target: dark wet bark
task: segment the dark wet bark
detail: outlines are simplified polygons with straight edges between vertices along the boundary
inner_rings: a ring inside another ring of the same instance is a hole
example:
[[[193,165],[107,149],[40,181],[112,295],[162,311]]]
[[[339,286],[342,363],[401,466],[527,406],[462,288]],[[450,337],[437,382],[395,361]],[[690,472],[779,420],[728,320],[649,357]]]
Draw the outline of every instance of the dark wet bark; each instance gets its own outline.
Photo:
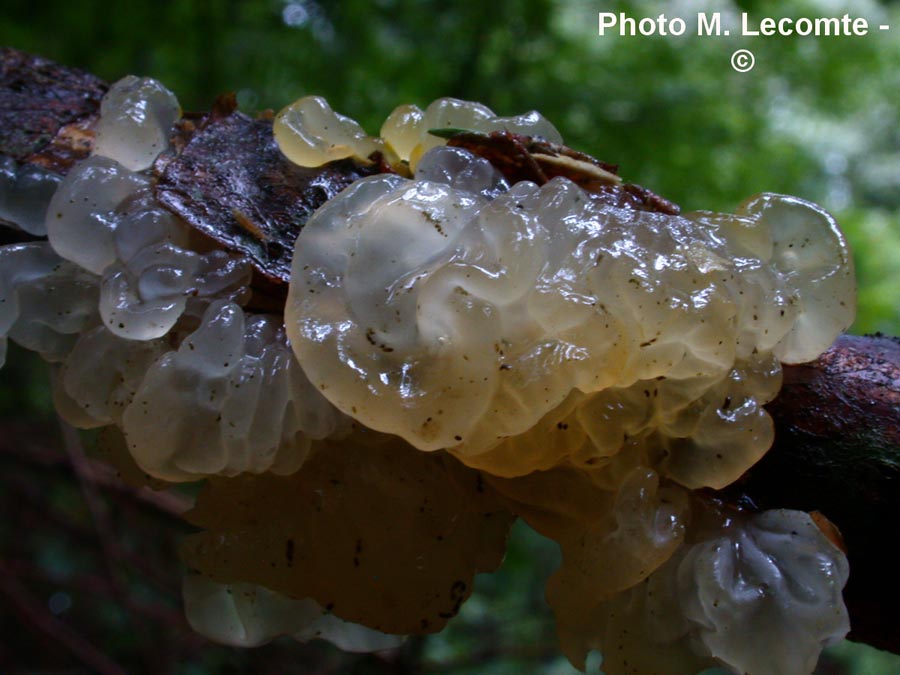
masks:
[[[0,153],[22,161],[38,164],[58,173],[65,173],[73,163],[87,156],[92,145],[93,136],[89,129],[99,114],[100,101],[108,86],[97,77],[76,69],[62,67],[48,60],[9,48],[0,48]]]
[[[898,565],[889,549],[898,540],[900,509],[900,338],[843,336],[813,363],[784,367],[784,385],[777,399],[767,407],[776,424],[776,444],[738,486],[762,508],[791,508],[822,512],[842,531],[852,572],[844,595],[851,615],[852,639],[900,654],[900,583],[897,576]]]
[[[186,141],[186,145],[176,157],[164,160],[156,189],[158,199],[195,228],[227,249],[244,253],[252,260],[257,270],[272,283],[286,285],[289,280],[294,241],[312,212],[355,180],[378,172],[378,167],[366,168],[346,160],[315,169],[303,168],[288,161],[279,150],[273,138],[271,118],[254,119],[237,111],[226,108],[203,119]]]

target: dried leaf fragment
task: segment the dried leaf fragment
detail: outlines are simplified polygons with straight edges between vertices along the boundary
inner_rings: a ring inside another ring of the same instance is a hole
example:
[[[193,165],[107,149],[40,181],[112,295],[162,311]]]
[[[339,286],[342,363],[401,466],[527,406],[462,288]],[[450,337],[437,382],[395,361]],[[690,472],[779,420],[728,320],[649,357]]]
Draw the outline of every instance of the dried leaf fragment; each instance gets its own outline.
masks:
[[[435,129],[428,132],[434,135],[449,139],[447,145],[463,148],[490,161],[512,183],[527,180],[543,185],[555,177],[565,177],[590,192],[599,195],[602,203],[633,209],[677,215],[680,211],[678,206],[640,186],[623,182],[618,173],[618,166],[602,162],[587,154],[572,149],[567,146],[507,131],[495,131],[488,134],[460,129]]]

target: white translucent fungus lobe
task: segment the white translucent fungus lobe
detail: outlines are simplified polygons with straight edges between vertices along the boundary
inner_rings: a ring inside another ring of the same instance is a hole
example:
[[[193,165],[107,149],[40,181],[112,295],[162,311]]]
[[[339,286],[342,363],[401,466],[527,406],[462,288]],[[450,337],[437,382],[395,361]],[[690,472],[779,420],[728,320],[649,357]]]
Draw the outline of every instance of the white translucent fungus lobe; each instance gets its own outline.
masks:
[[[82,429],[113,424],[121,425],[123,414],[152,364],[170,349],[165,340],[139,341],[123,339],[110,332],[102,325],[82,333],[58,371],[54,391],[55,404],[60,415],[71,424]]]
[[[771,264],[790,278],[793,285],[803,289],[797,319],[789,333],[775,346],[774,353],[783,362],[798,363],[812,360],[829,347],[835,336],[848,327],[855,317],[856,293],[852,258],[846,239],[832,216],[819,206],[798,198],[765,194],[749,200],[739,211],[757,220],[770,229],[772,238]]]
[[[274,137],[283,154],[293,163],[307,167],[317,167],[332,161],[352,157],[365,160],[374,152],[384,149],[382,141],[369,136],[356,121],[335,112],[322,97],[310,96],[299,99],[279,112],[274,121]]]
[[[119,217],[117,209],[127,198],[150,185],[150,178],[127,169],[115,161],[102,156],[94,156],[76,165],[63,180],[50,202],[46,218],[46,229],[50,243],[59,255],[96,274],[101,274],[105,268],[116,260],[115,231]]]
[[[200,314],[212,297],[243,301],[249,293],[246,288],[252,273],[249,261],[217,250],[202,254],[191,250],[188,226],[156,203],[148,191],[133,198],[119,215],[114,234],[116,261],[104,270],[101,288],[100,311],[104,322],[113,333],[130,339],[147,340],[161,337],[170,331],[190,303],[203,305]]]
[[[734,672],[755,675],[779,673],[806,675],[812,672],[822,649],[843,639],[850,627],[841,592],[848,578],[847,558],[823,535],[806,512],[775,510],[752,516],[738,514],[712,529],[701,528],[649,579],[605,604],[594,615],[591,626],[568,621],[565,607],[556,606],[564,649],[576,664],[588,649],[599,646],[604,655],[604,671],[612,675],[623,675],[637,671],[673,675],[696,672],[711,665],[724,665]]]
[[[79,267],[58,257],[45,241],[0,247],[0,366],[5,359],[7,337],[23,346],[39,353],[47,360],[58,361],[64,358],[74,345],[81,331],[97,324],[97,280]]]
[[[101,102],[101,116],[96,128],[96,138],[93,154],[113,159],[131,171],[142,171],[150,168],[156,159],[168,146],[172,127],[182,114],[179,104],[173,93],[153,79],[128,76],[113,84]]]
[[[780,372],[771,354],[804,313],[816,317],[824,300],[817,286],[825,270],[834,269],[835,292],[852,296],[852,272],[844,272],[845,244],[823,218],[802,223],[832,241],[828,255],[790,259],[778,255],[783,224],[772,217],[788,197],[765,195],[769,210],[683,217],[621,209],[601,203],[564,178],[540,187],[524,181],[492,200],[445,184],[381,176],[359,181],[315,213],[297,240],[285,320],[294,349],[307,375],[337,407],[374,429],[400,435],[422,450],[447,448],[474,465],[506,476],[546,467],[562,458],[535,455],[511,472],[503,466],[516,453],[478,456],[535,426],[546,414],[548,434],[565,420],[601,438],[611,435],[571,406],[592,411],[592,399],[606,390],[615,406],[616,389],[634,387],[633,412],[620,405],[615,415],[633,415],[648,442],[673,450],[663,462],[687,487],[727,484],[759,458],[771,442],[771,424],[761,406],[778,392]],[[818,340],[828,344],[851,319],[847,313]],[[791,197],[786,208],[819,214],[818,209]],[[603,454],[612,455],[629,435],[625,431]],[[719,462],[722,444],[733,447],[733,458]],[[539,442],[554,453],[558,444]]]
[[[526,136],[537,137],[550,142],[559,144],[563,142],[562,136],[553,124],[536,111],[531,111],[520,115],[507,117],[493,117],[475,122],[473,129],[484,133],[490,133],[496,131],[505,131]]]
[[[477,156],[459,147],[439,146],[428,151],[416,167],[415,178],[420,181],[428,181],[445,184],[457,189],[478,194],[487,199],[493,199],[509,189],[509,185],[503,176],[488,160]]]
[[[244,305],[251,295],[249,285],[253,272],[251,264],[245,257],[214,249],[201,255],[199,267],[194,279],[185,310],[186,315],[199,318],[206,310],[211,301],[221,299],[226,299],[240,305]]]
[[[335,617],[310,598],[294,599],[255,584],[247,583],[221,584],[197,574],[186,574],[183,583],[183,598],[187,621],[195,631],[218,643],[239,647],[254,647],[262,645],[279,636],[288,635],[302,642],[318,638],[327,640],[347,652],[375,652],[398,647],[403,642],[401,637],[385,634]]]
[[[197,574],[186,574],[182,586],[185,611],[188,622],[195,631],[221,644],[240,647],[255,647],[265,644],[282,635],[290,635],[305,629],[324,614],[324,610],[312,599],[295,600],[268,590],[261,586],[245,583],[221,584]]]
[[[0,157],[0,222],[5,221],[16,226],[29,233],[38,236],[46,236],[45,217],[48,204],[61,179],[58,175],[32,164],[18,164],[12,157]]]
[[[846,557],[826,538],[808,515],[802,512],[781,510],[764,512],[719,539],[700,543],[690,548],[678,566],[678,591],[684,616],[695,627],[699,640],[714,658],[737,672],[760,673],[812,673],[822,648],[842,640],[849,630],[849,621],[841,592],[847,581],[849,571]]]
[[[163,336],[172,328],[185,309],[188,291],[192,288],[200,263],[200,255],[190,250],[187,243],[187,233],[172,214],[152,204],[132,204],[128,213],[120,219],[115,232],[117,261],[104,270],[100,303],[100,310],[105,324],[116,334],[134,339],[146,340]]]
[[[140,340],[155,339],[168,333],[185,312],[199,317],[212,299],[224,298],[243,303],[249,296],[248,286],[252,272],[251,264],[245,258],[216,249],[203,253],[194,251],[189,226],[158,204],[152,194],[150,178],[126,169],[113,160],[96,156],[77,165],[63,181],[51,201],[47,217],[47,227],[50,243],[59,254],[101,277],[100,314],[109,330],[123,337]]]
[[[430,134],[429,129],[474,129],[479,122],[495,117],[494,112],[483,104],[446,97],[438,99],[431,103],[424,112],[420,121],[417,125],[419,132],[419,141],[412,149],[408,158],[413,169],[425,152],[434,147],[446,144],[446,139]]]
[[[138,465],[150,475],[173,482],[196,479],[208,475],[233,475],[243,472],[289,473],[298,469],[306,455],[311,438],[323,438],[337,432],[344,419],[307,381],[289,350],[280,321],[265,315],[246,316],[239,306],[224,299],[210,304],[197,330],[185,337],[177,351],[167,352],[150,366],[122,417],[122,425],[131,451]]]

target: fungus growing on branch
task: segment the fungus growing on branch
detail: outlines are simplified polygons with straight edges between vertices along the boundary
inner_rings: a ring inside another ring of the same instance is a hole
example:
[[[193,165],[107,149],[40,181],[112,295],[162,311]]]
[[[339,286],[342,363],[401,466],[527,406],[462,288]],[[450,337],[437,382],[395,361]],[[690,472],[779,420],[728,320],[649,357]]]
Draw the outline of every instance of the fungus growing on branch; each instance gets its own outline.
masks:
[[[152,80],[127,78],[110,89],[87,129],[97,141],[59,183],[17,159],[7,159],[0,172],[0,218],[48,240],[0,247],[0,332],[57,363],[55,397],[60,414],[77,427],[118,427],[135,464],[160,482],[207,481],[188,520],[202,530],[184,542],[186,610],[195,629],[226,645],[255,646],[282,634],[326,638],[350,650],[395,646],[399,635],[439,631],[471,593],[473,576],[499,566],[514,516],[561,544],[563,559],[547,588],[566,656],[581,668],[588,650],[600,647],[607,673],[690,673],[716,663],[749,675],[810,673],[822,647],[842,638],[848,628],[840,591],[847,579],[847,560],[804,513],[776,509],[756,514],[724,503],[708,491],[731,485],[767,452],[774,434],[765,406],[778,395],[783,364],[813,360],[853,321],[855,287],[847,243],[830,214],[803,199],[768,193],[750,198],[732,213],[685,212],[649,191],[622,181],[614,167],[565,147],[557,130],[537,113],[502,118],[481,104],[452,99],[396,108],[375,138],[317,97],[302,99],[275,116],[274,130],[223,105],[202,120],[179,121],[176,97]],[[201,162],[204,154],[228,156],[228,135],[240,131],[261,140],[260,164]]]

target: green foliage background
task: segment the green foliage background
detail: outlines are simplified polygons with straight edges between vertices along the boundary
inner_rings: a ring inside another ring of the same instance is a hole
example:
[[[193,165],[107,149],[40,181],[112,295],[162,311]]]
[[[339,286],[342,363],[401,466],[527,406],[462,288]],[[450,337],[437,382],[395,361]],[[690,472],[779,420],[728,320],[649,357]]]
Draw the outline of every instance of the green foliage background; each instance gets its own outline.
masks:
[[[128,73],[154,76],[176,92],[185,109],[206,109],[218,93],[235,90],[244,110],[278,109],[305,94],[323,94],[337,110],[357,119],[373,134],[396,104],[411,102],[424,106],[436,97],[449,95],[482,101],[502,115],[537,109],[556,124],[570,145],[621,166],[621,174],[681,204],[684,209],[729,209],[760,190],[794,194],[820,203],[838,217],[853,246],[859,282],[859,314],[852,331],[900,333],[900,6],[897,2],[804,0],[775,3],[722,0],[658,2],[383,0],[310,0],[214,1],[5,0],[0,11],[0,42],[83,68],[112,81]],[[568,666],[555,656],[552,631],[542,600],[543,577],[554,567],[556,550],[520,526],[501,574],[481,579],[480,592],[447,631],[417,646],[422,672],[471,673],[569,673]],[[662,12],[687,19],[690,34],[696,12],[722,12],[724,25],[736,26],[741,10],[757,20],[765,16],[828,16],[849,13],[892,28],[862,37],[738,37],[639,37],[597,36],[598,10],[653,17]],[[4,371],[0,413],[46,410],[45,396],[19,351]],[[900,673],[900,660],[848,645],[829,652],[821,673]],[[227,663],[240,670],[250,661],[219,649],[183,666],[186,673],[217,671]],[[750,73],[738,74],[729,65],[730,54],[739,47],[753,50],[757,64]]]

